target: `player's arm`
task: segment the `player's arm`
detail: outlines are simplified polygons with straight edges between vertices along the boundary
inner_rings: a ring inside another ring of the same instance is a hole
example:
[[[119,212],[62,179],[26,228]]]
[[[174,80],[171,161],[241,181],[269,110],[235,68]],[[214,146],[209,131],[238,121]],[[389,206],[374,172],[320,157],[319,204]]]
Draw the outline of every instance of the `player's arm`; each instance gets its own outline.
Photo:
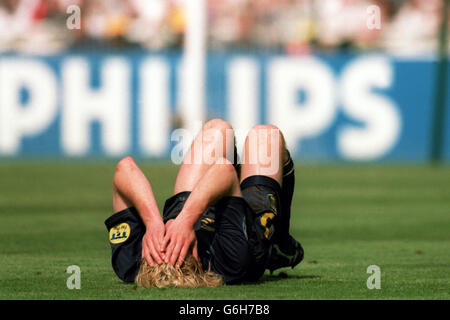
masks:
[[[174,265],[181,266],[186,256],[188,251],[196,239],[194,229],[194,225],[198,220],[206,209],[220,199],[226,196],[241,196],[241,193],[238,178],[235,169],[231,163],[225,159],[220,159],[212,166],[208,170],[195,186],[180,213],[177,217],[167,228],[162,247],[165,252],[165,262]],[[196,251],[192,252],[196,257]]]
[[[146,227],[146,233],[142,241],[142,256],[147,260],[150,265],[154,265],[153,259],[159,264],[162,263],[161,246],[164,235],[165,229],[150,183],[131,157],[126,157],[117,164],[113,182],[115,193],[118,193],[120,197],[119,200],[124,202],[129,206],[133,206],[137,209],[142,220]]]

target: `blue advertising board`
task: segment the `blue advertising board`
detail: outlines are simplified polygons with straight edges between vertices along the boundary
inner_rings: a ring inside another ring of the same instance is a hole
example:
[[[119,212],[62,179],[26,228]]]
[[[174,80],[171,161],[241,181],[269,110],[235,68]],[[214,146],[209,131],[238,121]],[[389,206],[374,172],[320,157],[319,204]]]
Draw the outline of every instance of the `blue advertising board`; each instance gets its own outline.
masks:
[[[291,57],[272,53],[228,53],[209,52],[205,68],[205,107],[203,120],[220,117],[231,122],[241,140],[252,125],[271,122],[281,128],[293,155],[306,161],[350,161],[355,162],[394,161],[427,162],[430,156],[432,125],[436,86],[435,82],[437,66],[436,61],[430,58],[399,58],[381,54],[354,55],[348,54],[319,55]],[[134,51],[121,53],[96,52],[66,53],[49,56],[31,56],[15,54],[0,54],[0,158],[29,157],[119,157],[125,155],[149,158],[169,158],[174,145],[173,132],[177,124],[177,115],[183,114],[182,53],[152,53]],[[444,161],[450,161],[450,109],[447,97],[445,118]]]

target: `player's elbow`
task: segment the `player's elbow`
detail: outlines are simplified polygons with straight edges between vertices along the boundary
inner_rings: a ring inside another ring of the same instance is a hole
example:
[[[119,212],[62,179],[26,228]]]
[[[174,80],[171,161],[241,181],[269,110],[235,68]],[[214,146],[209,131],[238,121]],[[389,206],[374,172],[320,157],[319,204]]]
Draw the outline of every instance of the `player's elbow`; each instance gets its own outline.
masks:
[[[124,179],[128,174],[136,165],[132,157],[128,156],[119,161],[116,166],[116,167],[113,179],[113,188],[116,190],[120,190],[123,183]]]

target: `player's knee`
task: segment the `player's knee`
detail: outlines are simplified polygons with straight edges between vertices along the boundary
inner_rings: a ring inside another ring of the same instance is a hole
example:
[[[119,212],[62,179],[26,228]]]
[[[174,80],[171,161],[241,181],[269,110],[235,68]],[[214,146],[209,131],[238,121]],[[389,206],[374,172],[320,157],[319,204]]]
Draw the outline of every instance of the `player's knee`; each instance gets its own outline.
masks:
[[[119,161],[116,166],[116,172],[121,171],[125,171],[130,169],[135,166],[135,163],[133,158],[129,156],[127,156]]]
[[[221,119],[217,118],[207,121],[203,128],[207,130],[209,129],[228,130],[233,130],[232,126],[227,122]]]
[[[230,154],[233,149],[234,143],[234,132],[232,126],[227,122],[221,119],[216,118],[209,121],[205,124],[202,130],[202,137],[203,143],[214,144],[217,151],[221,152],[220,156],[226,157]]]
[[[259,124],[261,125],[256,125],[251,128],[249,132],[250,133],[255,133],[259,135],[262,134],[268,135],[273,134],[278,134],[282,135],[281,131],[277,126],[270,124],[265,124],[263,125]]]
[[[280,149],[283,149],[285,144],[283,135],[280,129],[274,125],[269,124],[265,125],[256,125],[251,128],[247,136],[247,140],[252,141],[257,141],[259,144],[264,143],[272,143],[275,141],[279,142]]]

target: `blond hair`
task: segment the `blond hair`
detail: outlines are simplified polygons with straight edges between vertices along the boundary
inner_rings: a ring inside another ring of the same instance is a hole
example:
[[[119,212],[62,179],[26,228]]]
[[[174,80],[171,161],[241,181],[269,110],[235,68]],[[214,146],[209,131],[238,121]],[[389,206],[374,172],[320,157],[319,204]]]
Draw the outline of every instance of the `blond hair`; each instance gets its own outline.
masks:
[[[204,271],[200,262],[195,259],[192,255],[189,255],[184,262],[181,267],[175,267],[169,264],[164,263],[160,265],[150,266],[145,258],[140,261],[140,268],[135,280],[138,285],[144,287],[156,287],[160,288],[165,287],[186,287],[190,288],[207,287],[216,287],[224,284],[221,276],[210,271]]]

